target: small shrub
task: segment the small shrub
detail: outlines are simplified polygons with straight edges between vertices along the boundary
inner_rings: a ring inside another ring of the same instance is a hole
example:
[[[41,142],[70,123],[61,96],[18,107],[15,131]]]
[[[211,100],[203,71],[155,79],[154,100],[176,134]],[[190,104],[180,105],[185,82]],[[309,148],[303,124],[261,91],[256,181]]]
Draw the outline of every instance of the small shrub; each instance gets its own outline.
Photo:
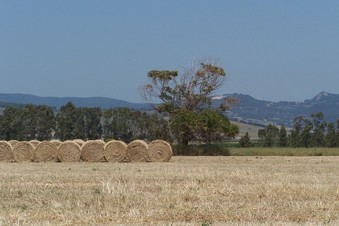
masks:
[[[250,137],[247,131],[246,134],[242,137],[241,138],[239,141],[240,146],[243,147],[248,147],[252,146],[250,139]]]
[[[173,154],[175,155],[194,156],[230,156],[230,152],[228,148],[220,144],[211,144],[207,145],[190,145],[186,147],[180,146],[173,146]]]

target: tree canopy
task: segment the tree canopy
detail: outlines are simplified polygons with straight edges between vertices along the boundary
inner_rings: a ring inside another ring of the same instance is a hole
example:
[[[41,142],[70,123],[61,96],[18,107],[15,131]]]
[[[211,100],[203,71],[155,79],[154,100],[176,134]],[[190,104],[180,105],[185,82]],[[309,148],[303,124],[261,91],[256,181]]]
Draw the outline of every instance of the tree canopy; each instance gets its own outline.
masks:
[[[224,83],[226,74],[223,68],[207,62],[201,62],[194,65],[180,73],[176,70],[152,70],[147,73],[150,83],[146,84],[140,88],[142,94],[147,101],[152,104],[157,111],[168,116],[170,123],[172,132],[180,144],[187,146],[189,141],[193,139],[200,140],[208,144],[214,141],[217,141],[227,137],[233,137],[238,133],[238,129],[235,125],[231,125],[222,113],[223,111],[227,110],[234,101],[232,98],[224,98],[224,102],[219,106],[216,107],[212,106],[212,100],[218,90]]]
[[[224,83],[226,74],[222,68],[209,63],[201,63],[197,65],[194,65],[190,68],[179,74],[177,70],[169,71],[171,70],[152,70],[148,72],[148,76],[150,83],[140,87],[142,95],[149,103],[153,104],[158,111],[170,113],[178,109],[183,109],[196,112],[201,110],[203,108],[210,107],[212,98]],[[225,98],[225,103],[219,108],[224,110],[231,102],[232,98]]]
[[[311,114],[309,118],[304,117],[300,116],[295,117],[293,127],[288,133],[284,125],[279,128],[273,125],[268,125],[265,129],[261,129],[257,132],[259,137],[263,142],[263,146],[296,147],[339,147],[339,121],[338,119],[336,128],[334,122],[328,123],[323,120],[324,115],[320,112]]]

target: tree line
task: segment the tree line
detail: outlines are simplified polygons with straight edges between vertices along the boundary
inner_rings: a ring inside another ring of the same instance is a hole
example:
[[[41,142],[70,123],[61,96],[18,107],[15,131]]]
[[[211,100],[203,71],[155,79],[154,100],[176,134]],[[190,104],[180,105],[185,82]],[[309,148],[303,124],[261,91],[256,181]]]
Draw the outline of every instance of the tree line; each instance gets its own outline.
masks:
[[[204,109],[198,114],[183,110],[177,113],[175,117],[169,118],[163,114],[154,111],[150,112],[146,112],[138,111],[126,108],[114,108],[103,110],[100,108],[79,108],[70,102],[60,108],[59,112],[54,112],[51,107],[40,105],[26,105],[22,107],[7,106],[0,117],[0,139],[5,140],[48,140],[53,139],[66,140],[79,139],[88,140],[103,139],[107,140],[112,139],[117,139],[129,142],[136,139],[149,140],[162,139],[170,142],[177,141],[179,144],[184,134],[191,140],[198,141],[209,144],[214,141],[220,141],[226,136],[234,136],[238,132],[237,128],[230,130],[232,127],[229,120],[216,111],[209,109]]]
[[[271,124],[265,128],[258,131],[258,136],[260,140],[262,146],[271,147],[275,146],[280,147],[339,147],[339,118],[336,123],[332,122],[328,123],[324,121],[324,116],[322,112],[311,114],[309,118],[304,117],[300,116],[295,117],[293,124],[293,128],[288,132],[284,125],[279,128]],[[251,145],[249,137],[247,133],[240,141],[240,145],[244,147]]]
[[[38,106],[29,104],[23,107],[19,107],[7,106],[0,117],[0,139],[5,140],[43,140],[58,139],[63,140],[82,139],[86,140],[105,139],[120,139],[129,142],[135,139],[143,139],[147,140],[162,139],[168,137],[169,131],[168,124],[164,118],[155,113],[151,113],[136,111],[130,109],[124,108],[111,109],[103,110],[99,108],[77,108],[70,102],[60,108],[59,112],[54,112],[53,109],[47,106],[39,105]]]

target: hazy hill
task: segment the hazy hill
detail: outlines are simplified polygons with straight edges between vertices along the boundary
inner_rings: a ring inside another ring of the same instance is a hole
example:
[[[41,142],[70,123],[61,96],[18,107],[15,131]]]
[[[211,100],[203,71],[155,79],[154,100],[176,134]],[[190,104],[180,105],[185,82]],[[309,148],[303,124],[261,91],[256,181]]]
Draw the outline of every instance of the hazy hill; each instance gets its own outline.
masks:
[[[227,94],[220,96],[214,98],[213,103],[215,106],[219,105],[223,97],[230,96],[237,98],[239,102],[232,107],[230,111],[227,112],[227,116],[232,120],[251,124],[262,125],[266,125],[270,123],[281,125],[291,126],[295,117],[301,115],[308,118],[312,113],[323,112],[325,116],[325,121],[330,122],[335,122],[339,117],[339,94],[333,94],[325,92],[321,92],[313,98],[300,102],[284,101],[274,102],[255,99],[255,98],[249,95],[241,94]],[[72,101],[77,107],[98,107],[105,109],[119,107],[126,107],[138,110],[146,110],[151,109],[150,104],[140,103],[131,103],[123,100],[101,97],[80,98],[78,97],[42,97],[25,94],[10,94],[0,93],[0,102],[5,102],[6,106],[10,104],[21,105],[27,104],[44,105],[54,107],[58,109],[60,106],[65,105],[68,101]]]
[[[270,123],[274,123],[280,125],[284,125],[291,126],[295,117],[300,115],[308,118],[313,113],[322,112],[324,113],[325,121],[330,122],[334,122],[339,119],[339,95],[325,92],[322,92],[312,98],[301,102],[283,101],[275,102],[260,100],[258,100],[248,95],[240,94],[226,94],[223,96],[232,96],[238,99],[239,103],[236,104],[227,114],[231,119],[254,124],[266,125]],[[221,100],[216,99],[214,104],[218,104]]]
[[[5,102],[1,102],[0,100],[0,108],[5,108],[10,106],[15,107],[21,107],[25,105],[19,104]]]
[[[140,110],[143,109],[150,109],[149,104],[133,103],[117,99],[108,98],[102,97],[91,97],[87,98],[73,97],[41,97],[33,95],[25,94],[10,94],[0,93],[0,101],[11,103],[20,104],[24,104],[45,105],[53,107],[58,109],[65,104],[70,101],[77,107],[99,107],[103,109],[113,108],[118,107],[124,107],[136,109]]]

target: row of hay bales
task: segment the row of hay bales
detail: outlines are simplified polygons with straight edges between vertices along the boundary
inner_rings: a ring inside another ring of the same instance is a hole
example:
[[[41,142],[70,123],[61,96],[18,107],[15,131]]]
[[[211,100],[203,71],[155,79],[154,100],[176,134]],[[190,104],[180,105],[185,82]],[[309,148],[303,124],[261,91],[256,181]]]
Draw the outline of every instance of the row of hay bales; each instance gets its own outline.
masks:
[[[102,162],[106,161],[111,162],[164,162],[169,161],[173,154],[170,144],[162,140],[155,140],[148,144],[141,140],[135,140],[128,144],[118,140],[113,140],[106,143],[100,140],[93,140],[87,141],[79,140],[65,141],[63,142],[55,140],[41,142],[36,140],[30,141],[19,141],[13,140],[11,141],[0,141],[0,161],[15,162],[58,162],[76,162],[80,161],[91,162]]]

